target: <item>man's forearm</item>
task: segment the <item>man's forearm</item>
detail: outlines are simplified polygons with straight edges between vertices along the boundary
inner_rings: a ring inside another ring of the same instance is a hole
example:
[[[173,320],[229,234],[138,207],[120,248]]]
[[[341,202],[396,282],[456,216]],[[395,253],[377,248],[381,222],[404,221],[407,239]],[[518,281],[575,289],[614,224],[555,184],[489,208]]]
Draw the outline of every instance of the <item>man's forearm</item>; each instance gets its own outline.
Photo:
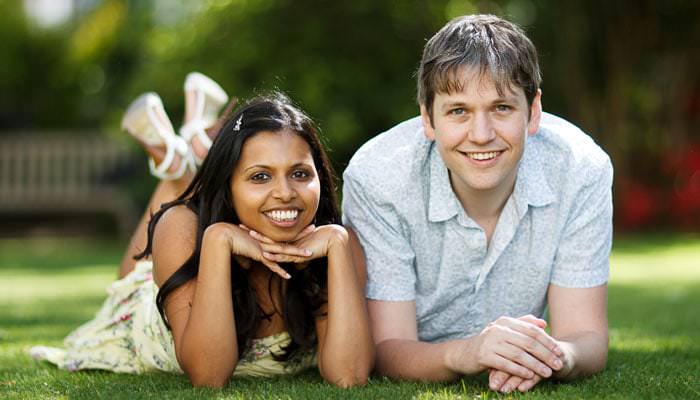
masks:
[[[566,367],[554,374],[554,378],[568,381],[600,372],[605,366],[607,358],[608,348],[608,336],[597,332],[592,332],[588,331],[575,334],[567,337],[557,338],[561,347],[564,350]]]
[[[398,379],[430,381],[448,381],[456,379],[462,375],[449,368],[449,356],[457,351],[458,347],[464,346],[468,340],[457,340],[440,343],[431,343],[402,339],[388,339],[377,344],[377,358],[376,369],[379,374]]]

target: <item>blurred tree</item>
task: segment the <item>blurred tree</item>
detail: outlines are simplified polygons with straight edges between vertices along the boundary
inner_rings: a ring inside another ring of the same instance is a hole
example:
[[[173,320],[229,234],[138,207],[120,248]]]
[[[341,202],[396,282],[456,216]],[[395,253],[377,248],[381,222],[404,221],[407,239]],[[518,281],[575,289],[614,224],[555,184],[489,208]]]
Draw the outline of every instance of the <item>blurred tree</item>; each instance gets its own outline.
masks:
[[[539,49],[544,77],[544,108],[569,119],[591,134],[611,155],[616,168],[616,202],[623,212],[630,209],[630,226],[653,226],[679,220],[668,217],[676,210],[688,208],[700,194],[700,172],[693,162],[670,162],[675,159],[692,160],[700,139],[700,77],[692,67],[700,63],[697,44],[700,39],[700,2],[687,0],[643,1],[463,0],[350,1],[312,0],[210,0],[178,3],[161,0],[89,0],[67,25],[45,31],[28,24],[18,1],[0,0],[0,42],[0,134],[7,129],[97,127],[119,137],[118,122],[127,103],[141,92],[153,89],[161,95],[176,127],[183,112],[182,82],[187,72],[197,70],[214,77],[230,94],[244,99],[276,87],[286,92],[318,121],[331,148],[338,173],[361,142],[416,114],[414,73],[425,41],[450,18],[467,13],[484,12],[502,15],[523,25]],[[698,220],[686,226],[700,227]]]

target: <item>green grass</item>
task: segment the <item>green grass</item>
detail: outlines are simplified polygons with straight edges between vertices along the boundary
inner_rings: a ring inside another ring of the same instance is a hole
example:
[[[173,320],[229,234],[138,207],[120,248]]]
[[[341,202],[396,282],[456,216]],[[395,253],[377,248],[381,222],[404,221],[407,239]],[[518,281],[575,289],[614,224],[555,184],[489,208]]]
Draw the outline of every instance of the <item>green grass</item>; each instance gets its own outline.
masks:
[[[313,370],[300,376],[276,379],[233,380],[224,390],[193,389],[184,376],[156,373],[137,376],[94,371],[71,373],[31,360],[26,349],[35,344],[60,345],[63,337],[74,328],[91,317],[104,299],[104,288],[115,277],[122,244],[73,240],[0,240],[0,398],[36,399],[151,398],[272,399],[322,399],[345,398],[371,399],[476,399],[515,398],[676,398],[681,399],[700,398],[700,236],[656,235],[617,240],[612,258],[609,299],[610,347],[608,366],[603,373],[588,379],[569,384],[545,382],[528,394],[501,395],[488,391],[485,377],[468,378],[452,384],[430,384],[398,382],[373,377],[368,387],[342,390],[326,385]]]

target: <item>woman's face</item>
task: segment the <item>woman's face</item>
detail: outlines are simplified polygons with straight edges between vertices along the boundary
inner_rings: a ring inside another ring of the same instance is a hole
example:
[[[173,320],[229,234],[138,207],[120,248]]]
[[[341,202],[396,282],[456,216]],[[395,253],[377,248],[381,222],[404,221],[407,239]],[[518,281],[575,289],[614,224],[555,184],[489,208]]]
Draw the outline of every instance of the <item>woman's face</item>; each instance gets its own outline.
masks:
[[[292,240],[296,235],[313,221],[319,204],[320,192],[320,183],[310,148],[306,141],[295,133],[288,131],[273,132],[262,131],[247,139],[243,147],[240,160],[234,170],[231,182],[231,192],[235,211],[242,224],[278,242],[286,242]]]

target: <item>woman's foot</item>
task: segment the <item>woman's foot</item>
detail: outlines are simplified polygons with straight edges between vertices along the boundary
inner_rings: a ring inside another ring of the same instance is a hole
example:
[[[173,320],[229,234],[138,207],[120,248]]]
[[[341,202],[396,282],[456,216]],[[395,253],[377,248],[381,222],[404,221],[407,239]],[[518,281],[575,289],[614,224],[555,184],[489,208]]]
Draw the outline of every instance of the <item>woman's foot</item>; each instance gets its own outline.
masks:
[[[218,84],[203,74],[196,72],[192,72],[187,75],[184,86],[185,96],[185,113],[184,122],[179,132],[181,137],[188,143],[196,165],[200,165],[206,156],[214,138],[220,129],[211,130],[219,120],[219,112],[228,100],[228,96]]]
[[[138,141],[142,144],[149,155],[149,165],[151,173],[162,180],[173,180],[181,178],[188,170],[194,170],[194,163],[185,140],[175,134],[173,127],[164,109],[161,99],[157,94],[150,92],[139,96],[129,107],[122,120],[122,128],[126,130]]]

